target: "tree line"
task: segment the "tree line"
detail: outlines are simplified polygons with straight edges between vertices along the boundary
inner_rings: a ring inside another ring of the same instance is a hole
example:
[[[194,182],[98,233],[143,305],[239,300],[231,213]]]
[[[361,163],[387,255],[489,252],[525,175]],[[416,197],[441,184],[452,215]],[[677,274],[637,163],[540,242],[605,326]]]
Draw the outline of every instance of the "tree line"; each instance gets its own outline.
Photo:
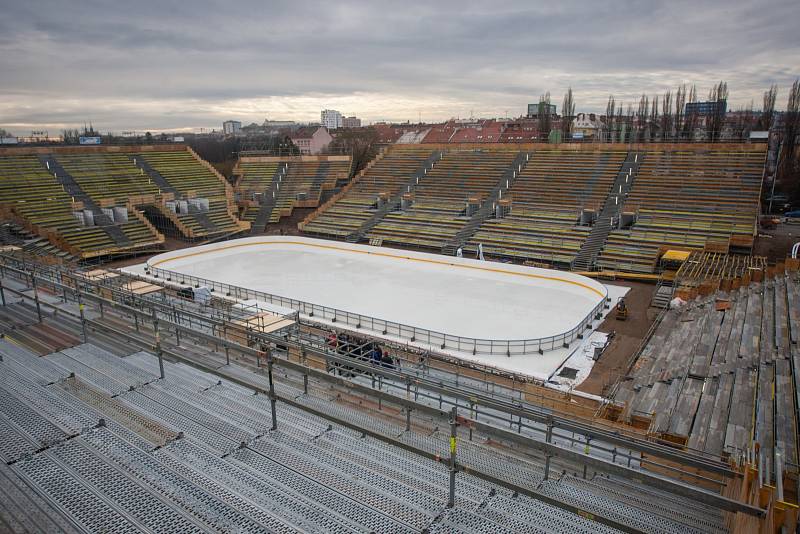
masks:
[[[720,81],[708,90],[706,101],[720,105],[710,105],[707,111],[701,112],[697,106],[701,99],[696,85],[681,84],[674,90],[667,90],[662,94],[648,95],[643,92],[638,101],[625,104],[617,100],[613,94],[608,97],[605,114],[601,116],[603,127],[602,139],[611,142],[650,142],[672,140],[700,140],[712,142],[720,141],[728,128],[727,137],[743,140],[752,130],[771,130],[776,117],[777,85],[771,85],[763,94],[761,110],[756,111],[752,100],[748,105],[729,114],[727,108],[729,94],[727,81]],[[539,99],[537,122],[539,133],[547,135],[554,131],[556,116],[549,112],[552,106],[550,92],[546,92]],[[575,117],[575,98],[571,86],[564,95],[559,126],[556,130],[565,139],[569,138],[572,121]]]

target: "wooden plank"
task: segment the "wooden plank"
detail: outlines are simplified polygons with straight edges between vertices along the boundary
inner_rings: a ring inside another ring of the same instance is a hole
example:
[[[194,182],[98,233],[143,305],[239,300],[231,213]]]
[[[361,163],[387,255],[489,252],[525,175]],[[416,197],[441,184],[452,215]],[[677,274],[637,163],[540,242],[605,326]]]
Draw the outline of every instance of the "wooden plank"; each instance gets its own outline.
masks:
[[[680,397],[669,421],[669,433],[678,436],[689,436],[695,417],[703,390],[704,381],[692,378],[687,378],[680,393]]]
[[[791,365],[789,359],[782,359],[775,362],[775,449],[781,452],[786,462],[798,463],[797,452],[798,443],[797,442],[799,429],[794,404],[794,392],[791,373]],[[791,469],[787,465],[787,470]]]

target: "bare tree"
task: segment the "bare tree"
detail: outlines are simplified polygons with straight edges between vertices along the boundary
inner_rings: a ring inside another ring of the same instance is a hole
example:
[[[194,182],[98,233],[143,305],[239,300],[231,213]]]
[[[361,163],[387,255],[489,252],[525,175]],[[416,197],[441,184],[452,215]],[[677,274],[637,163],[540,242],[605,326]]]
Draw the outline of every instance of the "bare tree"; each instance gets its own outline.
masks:
[[[607,104],[605,117],[608,134],[608,141],[612,142],[614,138],[615,122],[615,118],[616,108],[615,99],[613,95],[609,95]]]
[[[637,141],[643,142],[645,139],[647,128],[647,122],[649,115],[649,98],[643,93],[641,96],[636,114],[636,127],[637,135],[636,137]]]
[[[575,105],[572,90],[570,86],[565,94],[562,109],[562,134],[565,139],[569,135],[571,127],[571,122],[575,114]]]
[[[552,125],[552,117],[550,112],[551,106],[551,100],[550,93],[549,91],[540,97],[538,108],[538,117],[537,115],[538,129],[541,136],[543,132],[545,136],[549,135]]]
[[[706,128],[707,138],[713,142],[719,140],[725,115],[725,109],[727,105],[728,95],[727,83],[721,80],[717,85],[713,86],[708,95],[708,100],[714,104],[712,111],[706,117]]]
[[[773,120],[777,93],[777,84],[772,84],[770,89],[764,92],[763,97],[763,102],[761,116],[759,117],[758,128],[762,130],[768,130],[771,128]]]
[[[684,113],[684,130],[686,137],[691,141],[694,137],[694,133],[697,126],[699,117],[696,108],[693,107],[689,113]],[[697,103],[697,92],[696,85],[692,85],[688,95],[687,103]]]
[[[650,142],[654,140],[657,134],[657,127],[659,120],[659,99],[658,95],[655,95],[652,100],[651,110],[650,115],[648,122],[648,130]]]
[[[70,128],[62,130],[62,136],[64,144],[70,145],[79,144],[79,138],[81,134],[78,128],[70,129]]]
[[[747,137],[756,123],[755,114],[753,110],[754,105],[752,99],[748,106],[738,111],[734,120],[728,121],[733,133],[734,138],[743,139]]]
[[[634,118],[634,110],[632,105],[628,104],[624,120],[626,128],[626,135],[627,139],[623,139],[623,142],[628,141],[635,141]]]
[[[623,111],[623,107],[621,103],[617,105],[617,109],[615,121],[616,126],[619,133],[618,138],[619,142],[625,142],[625,137],[623,132],[623,128],[626,123],[626,119]]]
[[[794,204],[800,203],[800,158],[797,150],[798,146],[797,141],[800,134],[800,80],[795,80],[790,91],[786,111],[784,117],[784,128],[780,160],[778,164],[778,180],[781,184],[781,189],[788,193]]]
[[[662,100],[662,110],[660,128],[660,132],[662,141],[667,139],[672,136],[672,99],[671,91],[667,90],[664,94]]]
[[[684,111],[686,99],[686,85],[683,84],[677,88],[675,96],[674,125],[675,136],[680,138],[683,127],[684,115]]]

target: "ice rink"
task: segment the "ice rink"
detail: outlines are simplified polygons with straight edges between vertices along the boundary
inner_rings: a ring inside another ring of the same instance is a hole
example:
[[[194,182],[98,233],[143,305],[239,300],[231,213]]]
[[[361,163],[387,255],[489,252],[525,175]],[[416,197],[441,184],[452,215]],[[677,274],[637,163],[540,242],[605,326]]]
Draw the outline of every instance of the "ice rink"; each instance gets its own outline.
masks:
[[[146,266],[227,284],[449,335],[497,341],[537,339],[560,335],[573,329],[609,297],[613,300],[625,291],[572,273],[499,263],[298,237],[261,236],[241,239],[164,253],[150,259]],[[471,350],[449,344],[445,349],[420,337],[412,341],[409,336],[393,335],[391,330],[382,337],[398,342],[545,379],[575,354],[585,342],[577,339],[569,348],[562,348],[560,342],[543,354],[507,355],[472,354]],[[312,320],[328,324],[334,323],[316,313]],[[354,329],[340,320],[334,326],[344,329]],[[370,330],[370,322],[362,321],[361,330]],[[594,328],[600,322],[589,321]],[[377,328],[371,334],[383,334]]]
[[[162,254],[151,259],[147,265],[203,278],[412,326],[463,337],[502,340],[534,339],[558,335],[575,327],[606,295],[606,288],[593,280],[568,273],[488,262],[302,238],[259,237],[242,239]]]

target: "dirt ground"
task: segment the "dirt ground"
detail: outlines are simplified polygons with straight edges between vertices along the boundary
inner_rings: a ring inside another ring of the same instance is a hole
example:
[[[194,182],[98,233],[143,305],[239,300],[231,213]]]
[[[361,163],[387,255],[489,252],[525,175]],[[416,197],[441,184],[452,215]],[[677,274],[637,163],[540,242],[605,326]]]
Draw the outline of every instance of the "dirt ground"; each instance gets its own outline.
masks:
[[[600,395],[622,375],[626,372],[629,359],[637,349],[653,322],[658,312],[649,306],[656,286],[652,284],[636,282],[613,282],[631,288],[626,297],[626,301],[629,311],[628,319],[624,321],[617,320],[614,308],[597,330],[609,334],[613,332],[614,336],[610,344],[596,362],[590,374],[576,389],[588,393]],[[616,307],[616,302],[611,304]]]
[[[800,223],[782,223],[772,230],[766,230],[760,229],[759,235],[755,243],[753,254],[759,256],[766,256],[770,264],[778,261],[782,261],[790,252],[792,245],[800,240]]]

